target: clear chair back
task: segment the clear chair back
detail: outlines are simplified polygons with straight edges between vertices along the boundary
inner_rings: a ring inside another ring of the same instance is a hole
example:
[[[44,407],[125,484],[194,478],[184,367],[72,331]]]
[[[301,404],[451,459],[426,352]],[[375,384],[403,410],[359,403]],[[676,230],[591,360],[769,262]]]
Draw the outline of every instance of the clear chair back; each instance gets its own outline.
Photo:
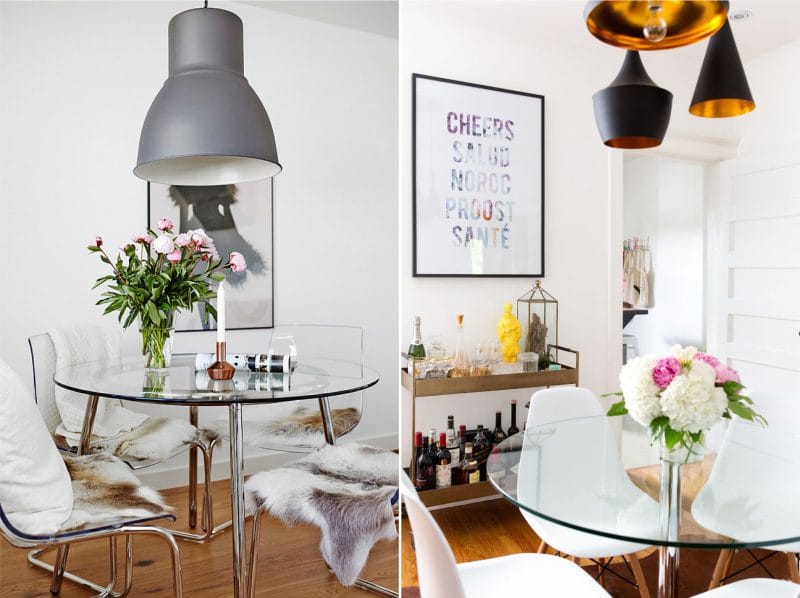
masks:
[[[34,397],[40,412],[49,431],[52,435],[61,422],[61,418],[56,404],[55,393],[55,384],[53,380],[56,366],[56,353],[54,345],[49,334],[46,333],[32,336],[28,338],[32,362],[34,389]]]

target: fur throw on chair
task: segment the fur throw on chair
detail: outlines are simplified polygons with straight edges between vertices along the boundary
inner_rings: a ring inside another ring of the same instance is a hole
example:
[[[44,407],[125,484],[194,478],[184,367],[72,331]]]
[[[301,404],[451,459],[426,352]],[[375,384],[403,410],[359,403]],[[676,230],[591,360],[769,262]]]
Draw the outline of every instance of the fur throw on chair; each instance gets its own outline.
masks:
[[[365,445],[350,444],[338,446],[327,445],[294,463],[252,476],[245,485],[249,513],[258,508],[264,508],[287,524],[310,523],[320,527],[322,536],[320,548],[324,559],[344,586],[352,585],[365,565],[372,546],[381,539],[393,540],[397,537],[393,508],[391,502],[398,489],[398,455]]]
[[[256,419],[243,422],[243,438],[246,445],[264,448],[290,448],[310,449],[323,447],[325,443],[321,413],[318,408],[298,407],[285,414],[275,409],[276,415],[267,419]],[[361,412],[353,407],[331,409],[331,415],[335,436],[338,438],[348,433],[360,422]],[[228,423],[226,419],[213,423],[214,430],[226,438],[228,434]]]
[[[107,453],[96,453],[82,456],[63,456],[67,469],[72,480],[73,498],[73,508],[70,517],[62,526],[62,532],[85,525],[100,525],[114,522],[121,519],[157,517],[169,514],[172,510],[157,491],[143,485],[124,463]]]

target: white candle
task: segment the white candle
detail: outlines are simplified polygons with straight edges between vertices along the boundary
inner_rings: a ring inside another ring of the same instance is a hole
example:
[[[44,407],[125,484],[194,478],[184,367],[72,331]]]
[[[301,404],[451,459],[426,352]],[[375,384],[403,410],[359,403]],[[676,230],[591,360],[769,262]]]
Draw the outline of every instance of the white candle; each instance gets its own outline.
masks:
[[[225,329],[226,325],[225,314],[225,292],[224,281],[219,283],[217,295],[217,316],[216,320],[217,324],[217,342],[225,342]]]

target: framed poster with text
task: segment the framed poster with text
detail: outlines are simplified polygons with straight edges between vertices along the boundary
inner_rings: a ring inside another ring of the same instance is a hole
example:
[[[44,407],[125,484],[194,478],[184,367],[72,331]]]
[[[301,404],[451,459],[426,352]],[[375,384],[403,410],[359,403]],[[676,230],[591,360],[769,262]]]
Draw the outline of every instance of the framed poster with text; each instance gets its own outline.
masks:
[[[417,277],[544,277],[544,96],[415,74],[413,80],[413,275]]]

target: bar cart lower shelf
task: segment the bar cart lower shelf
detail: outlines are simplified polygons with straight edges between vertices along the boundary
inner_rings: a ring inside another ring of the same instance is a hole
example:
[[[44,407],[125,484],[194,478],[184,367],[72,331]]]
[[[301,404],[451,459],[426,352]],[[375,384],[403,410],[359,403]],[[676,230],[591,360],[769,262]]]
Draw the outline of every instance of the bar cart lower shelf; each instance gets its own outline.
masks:
[[[562,346],[550,345],[551,349],[570,354],[574,357],[574,366],[560,364],[562,369],[532,372],[451,378],[424,379],[418,380],[409,373],[409,367],[401,368],[401,385],[411,393],[411,444],[413,448],[416,425],[416,401],[420,398],[479,392],[497,391],[526,388],[539,388],[560,385],[579,385],[579,352]],[[424,504],[429,507],[445,505],[470,500],[498,496],[489,481],[472,484],[466,484],[420,492],[420,497]],[[412,480],[415,479],[414,462],[408,472]]]

